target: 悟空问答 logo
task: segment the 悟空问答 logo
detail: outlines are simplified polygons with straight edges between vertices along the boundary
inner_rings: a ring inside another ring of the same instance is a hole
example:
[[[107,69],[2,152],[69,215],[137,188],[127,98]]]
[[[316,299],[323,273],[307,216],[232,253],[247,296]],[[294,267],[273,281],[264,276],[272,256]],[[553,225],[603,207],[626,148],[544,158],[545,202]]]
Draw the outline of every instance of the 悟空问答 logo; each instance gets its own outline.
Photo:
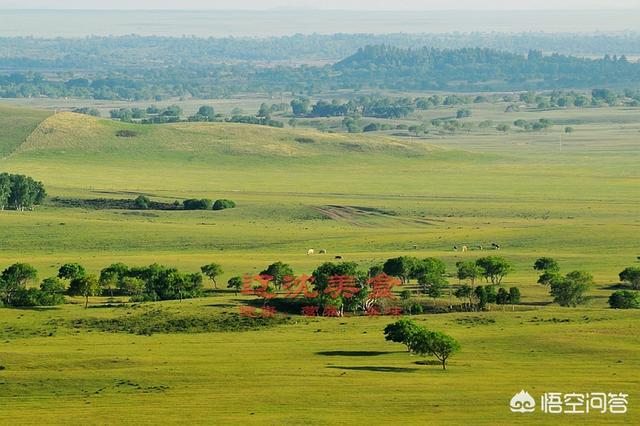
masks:
[[[521,390],[520,392],[514,395],[510,401],[510,408],[512,412],[523,413],[529,413],[535,411],[536,402],[532,396],[528,392]]]

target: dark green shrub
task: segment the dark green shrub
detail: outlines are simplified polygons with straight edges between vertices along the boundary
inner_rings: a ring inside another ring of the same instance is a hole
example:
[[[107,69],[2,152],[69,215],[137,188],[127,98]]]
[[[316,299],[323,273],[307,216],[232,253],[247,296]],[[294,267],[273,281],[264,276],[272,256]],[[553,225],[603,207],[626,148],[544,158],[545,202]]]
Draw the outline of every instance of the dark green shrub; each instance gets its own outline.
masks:
[[[617,291],[611,294],[609,298],[608,302],[611,308],[616,309],[636,309],[640,308],[640,295],[636,292],[624,290],[625,291]]]
[[[213,205],[213,210],[221,210],[229,208],[233,208],[236,207],[236,203],[234,201],[226,199],[217,199]]]
[[[208,210],[212,208],[212,201],[209,199],[188,199],[183,201],[183,206],[185,210]]]

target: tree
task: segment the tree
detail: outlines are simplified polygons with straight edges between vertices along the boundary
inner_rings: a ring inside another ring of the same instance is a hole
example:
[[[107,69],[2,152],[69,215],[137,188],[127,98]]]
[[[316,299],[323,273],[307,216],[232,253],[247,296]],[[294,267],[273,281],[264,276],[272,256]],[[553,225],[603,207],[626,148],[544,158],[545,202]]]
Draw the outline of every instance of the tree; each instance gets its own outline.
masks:
[[[28,282],[37,279],[37,270],[31,265],[24,263],[15,263],[4,270],[0,276],[0,300],[9,306],[12,306],[13,299],[16,293],[23,289],[25,289]]]
[[[454,291],[454,296],[462,300],[468,301],[469,309],[474,305],[474,299],[475,295],[473,287],[465,284],[461,286]]]
[[[510,130],[510,126],[507,124],[501,124],[497,126],[496,129],[498,131],[506,133],[507,132]]]
[[[237,276],[230,278],[227,283],[227,288],[233,289],[236,295],[238,294],[238,293],[241,289],[243,285],[243,281],[241,277]]]
[[[21,211],[27,209],[31,209],[36,205],[41,204],[46,196],[46,192],[41,182],[36,181],[29,177],[22,175],[0,174],[0,207],[8,206]],[[7,178],[9,181],[9,189],[7,192]]]
[[[215,115],[214,107],[210,106],[206,106],[206,105],[200,107],[197,113],[197,115],[204,117],[205,117],[210,120],[214,119]]]
[[[459,262],[456,264],[457,270],[457,278],[460,280],[468,280],[471,286],[475,285],[475,281],[482,276],[484,270],[474,262]]]
[[[146,286],[144,281],[140,278],[130,277],[125,276],[119,281],[117,285],[119,290],[121,294],[131,296],[138,298],[143,295]]]
[[[312,273],[314,290],[317,294],[316,300],[318,305],[323,309],[327,306],[332,306],[336,307],[340,316],[342,315],[345,309],[354,309],[363,304],[366,299],[367,294],[365,286],[366,278],[366,274],[358,269],[358,264],[354,262],[343,262],[339,263],[325,262],[315,269]],[[333,287],[338,287],[334,279],[347,278],[351,282],[345,283],[345,287],[351,287],[356,289],[348,295],[344,292],[331,291]]]
[[[533,269],[542,272],[538,280],[538,284],[546,285],[550,285],[553,281],[558,279],[559,275],[560,268],[558,262],[554,259],[550,257],[541,257],[534,262]]]
[[[619,277],[622,282],[628,282],[634,290],[640,290],[640,267],[626,267],[623,271],[619,273]]]
[[[421,329],[411,335],[409,347],[411,351],[422,356],[433,355],[442,363],[443,370],[446,370],[446,363],[449,357],[461,350],[460,344],[452,337],[440,332],[429,331],[425,329]]]
[[[499,288],[498,291],[496,299],[496,303],[500,305],[505,305],[510,303],[510,297],[509,293],[506,289],[502,288]]]
[[[473,116],[471,110],[467,109],[461,109],[457,111],[456,116],[457,119],[465,118]]]
[[[560,274],[557,272],[552,272],[544,271],[539,277],[537,283],[543,285],[549,285],[553,282],[557,280],[562,278]]]
[[[582,271],[574,271],[563,277],[561,277],[551,282],[550,289],[550,293],[556,303],[557,303],[561,306],[570,307],[574,307],[585,302],[585,294],[593,283],[593,277],[589,273]]]
[[[560,268],[558,262],[554,259],[550,257],[541,257],[534,262],[533,268],[538,271],[559,272]]]
[[[509,294],[510,304],[519,304],[521,299],[521,293],[518,287],[511,287],[509,290]]]
[[[434,306],[435,304],[435,299],[441,297],[444,289],[448,283],[446,279],[442,275],[435,273],[427,273],[419,276],[418,281],[421,287],[422,292],[430,297],[434,299]]]
[[[492,282],[492,284],[501,284],[503,278],[514,269],[512,264],[504,258],[496,256],[487,256],[476,260],[476,265],[482,268],[484,277]]]
[[[209,210],[212,208],[213,204],[212,200],[208,199],[188,199],[183,201],[183,208],[186,210]]]
[[[411,320],[407,319],[401,319],[393,323],[388,324],[384,329],[385,340],[405,344],[408,352],[410,348],[411,337],[417,332],[424,329],[423,328]]]
[[[268,118],[270,118],[271,114],[271,109],[266,103],[262,103],[257,114],[257,117]]]
[[[626,290],[613,292],[608,300],[610,307],[614,309],[636,309],[640,308],[640,295],[636,292]]]
[[[213,203],[212,208],[214,210],[221,210],[229,208],[234,208],[236,207],[236,203],[234,201],[226,199],[218,199]]]
[[[88,300],[90,296],[95,296],[101,294],[101,288],[99,284],[98,279],[95,275],[83,275],[75,278],[71,280],[68,292],[69,296],[81,296],[85,298],[85,310],[88,306]]]
[[[298,98],[300,99],[295,99],[291,101],[291,105],[293,114],[297,116],[304,115],[308,114],[309,110],[310,103],[308,99],[306,98]]]
[[[149,209],[149,206],[151,202],[151,200],[147,197],[143,195],[139,195],[134,201],[134,205],[136,209],[144,210]]]
[[[403,256],[389,259],[384,263],[383,268],[383,272],[388,275],[400,278],[403,284],[407,283],[409,279],[413,274],[415,269],[418,262],[418,258],[407,256]]]
[[[123,291],[122,281],[126,278],[129,271],[128,266],[122,263],[115,263],[101,270],[99,278],[99,282],[102,288],[109,291],[112,298],[113,296],[113,289],[118,288]]]
[[[259,274],[266,275],[272,277],[271,281],[276,288],[280,289],[285,282],[289,279],[293,278],[294,272],[290,265],[278,261],[271,264],[264,270]]]
[[[213,283],[214,286],[217,290],[217,285],[216,278],[224,273],[222,266],[216,263],[211,263],[206,265],[205,265],[200,268],[203,274],[207,276]]]
[[[43,306],[50,306],[59,305],[64,303],[64,294],[66,290],[65,284],[58,277],[50,277],[43,280],[40,286],[39,302],[38,305]]]
[[[71,281],[77,278],[83,277],[86,273],[85,268],[81,265],[77,263],[69,263],[62,265],[59,269],[58,273],[58,277],[63,279],[67,279]]]
[[[417,279],[424,275],[431,275],[443,277],[446,273],[446,266],[444,262],[438,259],[431,257],[423,259],[416,261],[410,276]]]
[[[0,210],[4,210],[9,204],[9,199],[11,195],[11,179],[9,174],[5,173],[0,173]]]

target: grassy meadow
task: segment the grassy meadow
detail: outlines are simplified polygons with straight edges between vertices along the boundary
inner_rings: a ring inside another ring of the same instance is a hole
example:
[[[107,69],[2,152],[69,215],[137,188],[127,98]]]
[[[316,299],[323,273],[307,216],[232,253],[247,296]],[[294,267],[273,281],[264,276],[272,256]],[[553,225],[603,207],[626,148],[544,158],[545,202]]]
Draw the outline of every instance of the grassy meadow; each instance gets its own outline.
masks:
[[[640,422],[638,370],[640,366],[637,312],[608,310],[606,302],[621,270],[638,262],[640,226],[640,109],[596,108],[505,114],[503,107],[476,105],[469,121],[549,118],[560,124],[544,132],[479,130],[450,136],[416,138],[383,133],[351,135],[222,123],[188,123],[146,126],[120,123],[81,115],[0,106],[0,171],[26,174],[44,182],[51,198],[134,198],[140,194],[168,202],[197,197],[235,199],[237,208],[222,211],[137,211],[70,208],[48,203],[31,212],[0,211],[0,268],[18,261],[33,263],[42,278],[52,275],[63,262],[80,262],[94,273],[117,260],[131,265],[168,264],[192,272],[212,260],[224,266],[223,284],[231,276],[260,271],[277,259],[292,265],[297,273],[307,273],[337,255],[365,266],[399,255],[442,258],[453,272],[456,261],[498,253],[516,264],[504,285],[521,287],[523,304],[512,310],[494,306],[489,312],[416,316],[418,322],[456,337],[463,345],[445,373],[436,365],[421,365],[398,344],[385,342],[381,331],[391,318],[293,318],[291,323],[257,331],[136,335],[70,327],[74,320],[84,318],[118,318],[156,308],[195,315],[236,311],[244,298],[223,292],[197,300],[114,307],[95,297],[87,310],[78,302],[52,309],[0,309],[0,423],[158,423],[375,424],[554,424],[576,422],[576,416],[518,415],[509,412],[509,398],[522,389],[538,396],[544,392],[624,392],[630,394],[627,416],[589,414],[578,418],[584,424]],[[594,273],[596,284],[586,305],[576,309],[553,306],[546,287],[538,285],[532,263],[541,255],[558,258],[565,273],[578,268]],[[448,115],[445,109],[426,113],[425,120]],[[329,254],[306,256],[308,248],[326,249]],[[136,131],[136,137],[116,137],[117,130]],[[469,245],[468,253],[454,252],[453,246]],[[563,125],[571,125],[576,131],[565,136]],[[502,245],[499,252],[488,250],[494,241]]]

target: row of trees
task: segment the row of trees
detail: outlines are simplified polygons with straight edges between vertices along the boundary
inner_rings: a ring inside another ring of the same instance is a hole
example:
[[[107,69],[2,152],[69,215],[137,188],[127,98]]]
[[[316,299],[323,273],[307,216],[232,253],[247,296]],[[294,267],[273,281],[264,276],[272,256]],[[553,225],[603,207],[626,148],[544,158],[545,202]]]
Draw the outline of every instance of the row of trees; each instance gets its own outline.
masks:
[[[586,301],[586,293],[594,284],[593,276],[587,272],[576,270],[563,275],[560,271],[560,265],[555,259],[548,257],[543,257],[536,260],[532,268],[540,272],[538,283],[549,286],[551,295],[554,301],[562,306],[576,306]],[[626,290],[621,290],[613,292],[608,300],[611,307],[618,309],[640,308],[640,267],[628,267],[619,273],[620,282],[628,283],[632,291]]]
[[[23,175],[0,173],[0,210],[7,208],[11,208],[22,211],[26,209],[33,209],[33,207],[42,203],[46,196],[46,192],[42,183],[30,177]]]
[[[99,275],[89,274],[83,266],[77,263],[68,263],[61,266],[56,276],[45,278],[37,288],[28,286],[37,280],[37,270],[31,265],[24,263],[16,263],[5,269],[0,276],[0,303],[5,306],[50,306],[65,303],[64,295],[85,297],[85,308],[90,296],[106,295],[113,296],[117,295],[130,296],[132,301],[147,301],[170,300],[198,297],[204,295],[203,274],[215,282],[216,277],[224,272],[219,264],[212,263],[202,267],[202,273],[185,273],[164,265],[154,264],[144,267],[130,267],[122,263],[115,263],[101,270]]]
[[[189,298],[203,296],[203,273],[217,289],[217,279],[224,273],[220,264],[213,263],[202,266],[201,273],[183,273],[174,268],[156,264],[144,267],[130,267],[121,263],[115,263],[101,270],[99,276],[88,274],[82,264],[68,263],[59,268],[57,276],[44,279],[39,288],[28,288],[27,284],[37,279],[37,270],[26,263],[17,263],[4,270],[0,276],[0,301],[7,306],[27,306],[59,304],[64,300],[61,295],[66,294],[85,297],[87,303],[90,296],[102,294],[131,296],[132,300],[151,301]],[[374,304],[383,302],[371,295],[370,280],[383,274],[398,278],[402,285],[415,278],[421,292],[434,299],[441,297],[448,284],[445,264],[440,259],[400,256],[372,266],[368,271],[362,271],[355,262],[324,262],[312,272],[309,291],[313,290],[315,294],[313,302],[322,308],[329,306],[337,308],[338,312],[364,310]],[[482,310],[490,303],[502,305],[519,303],[521,295],[517,287],[501,288],[503,278],[514,269],[506,259],[496,256],[486,256],[473,261],[457,262],[457,278],[465,283],[460,285],[451,293],[462,301],[463,307],[472,310]],[[554,302],[562,306],[575,306],[584,303],[586,293],[593,284],[593,277],[587,272],[577,271],[561,274],[558,262],[548,257],[541,257],[534,264],[534,269],[542,273],[537,282],[549,286]],[[294,269],[286,263],[274,262],[260,273],[270,277],[269,287],[261,289],[263,296],[273,295],[294,277]],[[638,293],[633,291],[618,291],[609,299],[613,308],[638,307]],[[335,277],[350,277],[354,290],[349,294],[332,294],[329,290]],[[621,281],[630,283],[632,290],[640,289],[640,267],[629,267],[620,273]],[[227,287],[238,292],[245,283],[241,277],[236,276],[228,280]],[[400,294],[403,301],[411,300],[411,292],[407,289]],[[484,279],[487,285],[475,285],[478,279]]]

